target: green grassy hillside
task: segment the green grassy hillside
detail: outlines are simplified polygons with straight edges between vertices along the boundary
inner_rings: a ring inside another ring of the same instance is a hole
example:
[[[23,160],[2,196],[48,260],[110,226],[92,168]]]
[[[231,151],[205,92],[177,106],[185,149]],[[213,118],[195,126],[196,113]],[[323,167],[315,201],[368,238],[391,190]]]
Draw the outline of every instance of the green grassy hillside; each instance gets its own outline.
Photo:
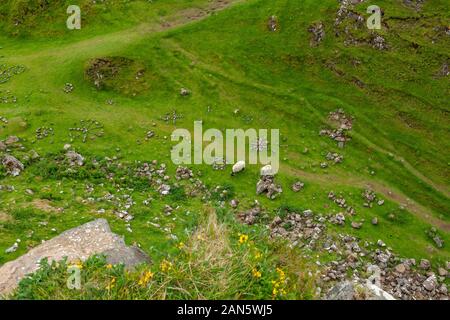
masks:
[[[181,271],[192,257],[180,253],[179,242],[190,243],[212,210],[227,231],[228,240],[235,246],[240,234],[247,234],[265,254],[262,268],[273,278],[278,276],[275,269],[278,265],[305,286],[291,286],[289,298],[310,298],[318,296],[291,261],[298,259],[309,268],[319,259],[324,263],[334,258],[320,251],[297,249],[290,253],[271,242],[266,228],[283,207],[296,211],[311,209],[317,216],[345,211],[327,198],[330,191],[343,196],[356,212],[343,227],[329,225],[330,234],[346,233],[375,244],[380,238],[400,256],[418,259],[427,258],[437,267],[450,260],[449,77],[441,72],[442,66],[450,60],[449,9],[447,0],[426,0],[418,11],[400,1],[366,1],[353,7],[355,12],[367,18],[366,8],[374,2],[384,10],[383,29],[373,32],[349,19],[334,25],[339,4],[336,0],[272,1],[253,0],[243,1],[170,0],[138,1],[29,1],[8,0],[0,3],[0,63],[2,72],[12,66],[24,66],[24,71],[10,76],[0,87],[0,116],[8,120],[0,128],[0,140],[18,135],[24,148],[13,148],[11,153],[26,165],[19,177],[12,177],[0,168],[0,264],[14,259],[42,241],[100,216],[108,219],[114,231],[125,236],[127,243],[137,243],[154,259],[156,270],[164,259],[179,259]],[[191,198],[189,191],[197,188],[187,181],[178,183],[169,196],[162,196],[143,178],[136,178],[135,171],[142,162],[156,160],[167,165],[172,184],[176,166],[170,161],[171,133],[176,127],[192,130],[194,120],[203,120],[204,128],[259,128],[280,129],[282,141],[280,147],[281,167],[277,179],[285,191],[274,201],[254,193],[260,166],[250,166],[241,174],[230,178],[231,166],[221,171],[206,165],[190,166],[210,192]],[[230,290],[219,297],[208,291],[182,295],[168,293],[168,298],[271,298],[273,294],[269,279],[232,286],[237,282],[236,267],[231,264],[223,267]],[[334,140],[318,133],[334,125],[327,116],[339,108],[354,119],[349,142],[341,149]],[[108,192],[119,197],[130,195],[135,203],[129,211],[135,218],[128,224],[114,215],[120,205],[97,200]],[[256,225],[244,225],[237,220],[237,212],[248,210],[256,198],[266,213]],[[104,130],[102,136],[89,135],[86,142],[68,128],[83,127],[82,120],[97,120]],[[82,10],[82,30],[67,31],[65,7],[78,3]],[[63,146],[68,143],[85,158],[85,167],[67,170]],[[365,189],[373,190],[385,204],[366,207],[362,195]],[[323,23],[325,38],[311,47],[311,25]],[[344,156],[344,162],[321,168],[328,152],[337,152]],[[445,246],[439,248],[427,232],[435,227]],[[372,45],[377,34],[384,38],[387,48],[380,51]],[[305,182],[305,188],[297,194],[290,186],[298,180]],[[95,72],[101,70],[107,79],[100,86],[95,81]],[[268,20],[276,15],[277,32],[268,31]],[[4,253],[18,238],[22,239],[15,253]],[[170,217],[163,213],[165,205],[178,207]],[[247,254],[238,246],[230,249],[234,257]],[[165,298],[161,295],[138,292],[137,297]],[[163,119],[174,112],[182,117],[175,122]],[[230,199],[240,199],[237,211],[229,206]],[[251,279],[254,266],[249,257],[247,276]],[[364,222],[360,229],[351,228],[350,221]],[[53,297],[76,298],[68,293],[56,293]],[[229,191],[226,197],[215,189],[217,185]],[[73,84],[73,92],[64,92],[65,83]],[[181,87],[190,90],[188,97],[180,95]],[[102,262],[93,261],[92,268],[99,268]],[[41,158],[29,157],[33,149]],[[108,61],[98,68],[99,58]],[[145,139],[151,129],[155,137]],[[130,298],[117,294],[108,298]],[[378,217],[378,226],[369,222]],[[149,206],[143,202],[153,197]]]

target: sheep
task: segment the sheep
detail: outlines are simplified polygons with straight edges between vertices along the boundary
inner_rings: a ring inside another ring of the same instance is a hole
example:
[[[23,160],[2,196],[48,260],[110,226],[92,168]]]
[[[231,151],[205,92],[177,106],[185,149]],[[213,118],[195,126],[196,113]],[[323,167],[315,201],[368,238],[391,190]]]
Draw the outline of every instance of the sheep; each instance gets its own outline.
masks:
[[[261,167],[260,174],[262,176],[273,176],[274,174],[273,175],[273,170],[271,165],[267,165],[262,168]]]
[[[242,160],[235,163],[232,168],[232,172],[231,175],[233,176],[238,173],[244,170],[245,168],[245,161],[242,161]]]

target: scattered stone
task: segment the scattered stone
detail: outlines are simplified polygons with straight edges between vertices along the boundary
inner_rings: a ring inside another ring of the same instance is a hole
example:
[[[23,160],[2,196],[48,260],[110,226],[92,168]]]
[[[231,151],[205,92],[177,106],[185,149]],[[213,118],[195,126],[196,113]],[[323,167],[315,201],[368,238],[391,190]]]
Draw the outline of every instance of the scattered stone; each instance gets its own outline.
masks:
[[[351,224],[352,228],[356,229],[360,229],[362,227],[362,223],[353,221]]]
[[[53,128],[49,127],[40,127],[36,129],[36,138],[39,140],[43,139],[51,135],[55,135],[54,134]]]
[[[163,196],[170,194],[171,186],[167,184],[161,184],[159,188],[158,187],[158,191],[161,195],[165,195]]]
[[[147,141],[154,137],[155,136],[155,132],[151,130],[149,132],[148,130],[145,136],[145,140]]]
[[[432,291],[436,289],[437,284],[437,280],[435,275],[431,275],[433,276],[428,277],[423,283],[424,288],[429,291]]]
[[[336,164],[341,163],[343,160],[343,155],[341,155],[337,153],[328,152],[326,156],[326,159],[330,161],[332,161]]]
[[[325,37],[325,28],[323,22],[318,22],[318,23],[311,25],[308,29],[308,30],[312,35],[310,42],[310,46],[312,47],[316,47],[317,46],[322,42]]]
[[[282,218],[279,216],[275,217],[269,227],[271,231],[270,236],[272,238],[276,238],[280,237],[289,241],[292,247],[298,246],[301,247],[305,246],[309,248],[315,247],[319,238],[323,235],[325,227],[321,216],[311,217],[311,210],[306,210],[301,214],[294,212],[287,212],[286,218]]]
[[[378,219],[379,218],[376,217],[372,218],[371,222],[373,226],[374,225],[378,225]]]
[[[330,222],[337,225],[344,225],[345,223],[345,218],[344,214],[340,213],[337,214],[333,217],[331,218]]]
[[[8,146],[14,145],[15,144],[19,142],[21,140],[16,136],[9,136],[5,141],[4,139],[4,144]]]
[[[18,176],[24,169],[24,165],[17,159],[14,157],[10,155],[5,155],[2,160],[2,164],[5,168],[8,174],[14,177]]]
[[[255,206],[249,210],[238,214],[238,219],[243,223],[248,225],[252,225],[256,222],[258,217],[261,212],[261,208],[259,206]]]
[[[176,170],[176,175],[175,175],[177,180],[187,180],[193,177],[194,177],[193,171],[186,167],[183,167],[179,166]]]
[[[302,190],[304,187],[304,183],[299,181],[295,182],[292,186],[292,189],[294,192],[298,192]]]
[[[438,269],[438,274],[443,277],[446,277],[448,275],[448,271],[445,269],[441,267],[439,268]]]
[[[15,103],[17,102],[17,97],[13,95],[10,91],[11,90],[6,90],[5,94],[1,96],[0,97],[0,104],[4,104]],[[4,93],[2,92],[4,91],[0,90],[0,94]]]
[[[440,71],[439,71],[438,75],[442,77],[446,77],[450,75],[449,62],[450,61],[446,61],[441,67]],[[450,30],[449,28],[448,30]]]
[[[68,150],[66,154],[66,159],[68,160],[69,164],[71,167],[78,166],[83,166],[84,164],[84,157],[76,152],[72,150]]]
[[[268,27],[269,31],[274,32],[276,32],[278,29],[278,18],[275,16],[271,16],[269,19],[268,23]]]
[[[426,259],[421,259],[419,266],[421,269],[425,270],[429,270],[431,267],[431,263]]]
[[[78,138],[81,138],[83,143],[87,142],[89,140],[93,140],[104,135],[104,130],[103,125],[99,122],[95,120],[90,119],[88,120],[80,120],[80,127],[69,128],[71,141],[73,141]]]
[[[230,206],[235,209],[236,208],[238,207],[239,203],[239,201],[235,199],[232,199],[230,202]]]
[[[370,44],[371,44],[373,48],[380,50],[387,50],[388,48],[388,46],[385,39],[381,35],[375,34],[371,37]]]
[[[261,176],[261,177],[256,186],[256,192],[258,195],[261,194],[266,193],[267,198],[274,200],[278,195],[282,193],[282,188],[281,186],[274,183],[274,178],[273,176],[265,175],[266,176]]]
[[[405,273],[406,270],[406,266],[402,263],[400,264],[398,264],[395,268],[396,271],[402,274]]]
[[[63,91],[66,93],[71,93],[74,89],[74,88],[73,84],[69,83],[66,83],[64,86]]]
[[[0,84],[2,84],[8,82],[13,76],[18,75],[24,72],[26,69],[23,65],[7,66],[6,64],[2,64],[1,66],[0,64]]]
[[[432,239],[438,248],[442,248],[444,246],[444,242],[437,232],[437,229],[433,227],[427,232],[428,237]]]
[[[185,88],[181,88],[180,93],[181,96],[186,96],[190,95],[190,91],[189,90]]]
[[[320,131],[320,136],[327,136],[334,140],[338,142],[339,147],[343,147],[348,140],[352,139],[348,136],[348,132],[352,129],[353,122],[353,118],[345,114],[345,112],[341,109],[329,113],[328,119],[337,129],[324,129]]]

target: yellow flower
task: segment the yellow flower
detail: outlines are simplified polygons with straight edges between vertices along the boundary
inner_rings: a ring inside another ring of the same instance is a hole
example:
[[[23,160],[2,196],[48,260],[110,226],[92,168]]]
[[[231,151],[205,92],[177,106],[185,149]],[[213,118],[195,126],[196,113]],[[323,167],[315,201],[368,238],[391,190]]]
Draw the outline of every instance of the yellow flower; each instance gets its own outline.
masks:
[[[260,271],[258,271],[256,267],[252,269],[252,271],[253,277],[257,278],[261,278],[262,275]]]
[[[258,251],[259,252],[256,252],[254,257],[255,257],[256,260],[258,260],[262,258],[262,254]]]
[[[198,234],[197,237],[198,240],[203,241],[206,239],[200,234]]]
[[[107,265],[106,266],[107,269],[112,269],[112,264],[109,264]]]
[[[138,284],[141,286],[145,287],[150,281],[153,277],[154,275],[155,274],[150,271],[146,271],[141,277],[139,280]]]
[[[164,259],[161,263],[160,266],[160,268],[162,272],[166,272],[172,269],[172,263]]]
[[[280,268],[276,268],[276,270],[279,276],[280,281],[284,281],[286,277],[284,271]]]
[[[72,265],[71,266],[71,267],[75,267],[79,269],[83,269],[83,263],[81,261],[77,261]]]
[[[274,288],[272,293],[274,297],[275,296],[278,294],[278,290],[275,288]]]
[[[240,234],[239,237],[239,244],[243,244],[247,242],[249,237],[247,236],[249,235],[244,234]]]
[[[114,288],[116,281],[116,279],[117,278],[113,277],[110,282],[107,286],[106,289],[108,290],[112,290],[110,289]]]
[[[185,247],[185,244],[183,242],[179,242],[181,243],[177,244],[177,248],[181,250]]]

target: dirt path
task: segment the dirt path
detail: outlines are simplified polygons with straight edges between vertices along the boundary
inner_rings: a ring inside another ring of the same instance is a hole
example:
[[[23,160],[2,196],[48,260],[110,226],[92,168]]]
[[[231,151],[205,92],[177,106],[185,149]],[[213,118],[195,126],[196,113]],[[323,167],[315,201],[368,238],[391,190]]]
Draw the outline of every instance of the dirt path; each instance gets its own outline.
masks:
[[[427,208],[413,201],[399,191],[392,188],[378,181],[369,181],[354,176],[348,177],[326,174],[328,175],[310,173],[288,166],[281,167],[281,172],[321,184],[332,187],[346,185],[361,188],[369,188],[377,193],[381,194],[386,198],[394,202],[402,204],[409,211],[431,224],[446,232],[450,232],[450,223],[439,219],[432,214]]]
[[[247,0],[212,0],[208,5],[203,8],[192,8],[183,10],[167,18],[156,22],[148,23],[144,23],[129,29],[97,36],[84,40],[56,47],[47,48],[30,54],[23,54],[17,53],[8,60],[19,63],[20,62],[26,64],[30,59],[57,56],[63,56],[67,57],[80,55],[80,53],[93,52],[104,47],[111,48],[108,50],[117,50],[127,46],[153,33],[157,33],[169,30],[181,26],[205,19],[215,13],[228,8],[239,3],[245,2]]]

